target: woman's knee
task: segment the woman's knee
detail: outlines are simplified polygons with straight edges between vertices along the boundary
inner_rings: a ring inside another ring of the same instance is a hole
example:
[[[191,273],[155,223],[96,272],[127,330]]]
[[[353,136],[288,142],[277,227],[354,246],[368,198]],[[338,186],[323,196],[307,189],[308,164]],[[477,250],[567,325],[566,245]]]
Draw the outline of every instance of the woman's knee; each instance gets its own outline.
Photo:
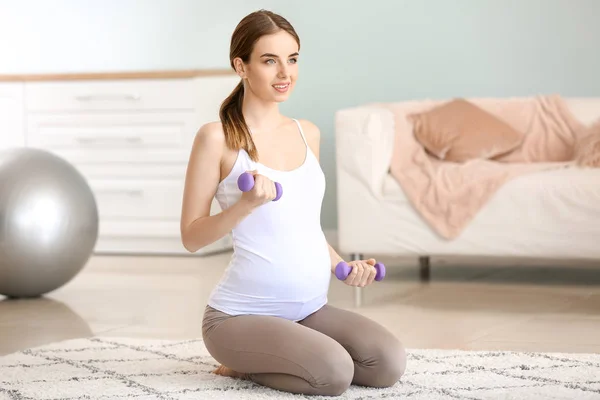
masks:
[[[373,386],[382,387],[388,387],[392,386],[398,382],[404,374],[406,369],[406,352],[404,347],[400,341],[395,337],[389,339],[387,342],[378,347],[376,358],[377,360],[373,369],[373,373],[372,377],[373,381]]]
[[[321,357],[316,357],[319,359],[318,363],[317,372],[315,377],[316,381],[313,385],[317,388],[320,395],[338,396],[345,392],[351,385],[354,375],[354,363],[350,354],[340,346],[334,349],[336,350],[329,351]]]

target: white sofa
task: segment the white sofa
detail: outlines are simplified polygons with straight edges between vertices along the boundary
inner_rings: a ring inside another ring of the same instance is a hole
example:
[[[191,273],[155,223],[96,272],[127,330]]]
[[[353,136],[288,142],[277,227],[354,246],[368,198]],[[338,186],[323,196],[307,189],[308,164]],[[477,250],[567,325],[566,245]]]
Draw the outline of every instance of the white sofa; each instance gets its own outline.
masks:
[[[436,234],[411,205],[402,188],[389,173],[389,168],[394,140],[393,114],[384,106],[367,104],[337,111],[335,117],[338,228],[338,248],[344,254],[350,254],[353,259],[375,255],[414,256],[420,259],[421,279],[427,281],[430,276],[429,257],[444,255],[525,257],[547,258],[600,259],[600,168],[586,169],[574,167],[526,174],[506,182],[485,205],[457,239],[447,240]],[[574,115],[583,123],[589,124],[600,117],[600,98],[566,98],[568,105]],[[355,305],[361,305],[361,289],[356,288]]]

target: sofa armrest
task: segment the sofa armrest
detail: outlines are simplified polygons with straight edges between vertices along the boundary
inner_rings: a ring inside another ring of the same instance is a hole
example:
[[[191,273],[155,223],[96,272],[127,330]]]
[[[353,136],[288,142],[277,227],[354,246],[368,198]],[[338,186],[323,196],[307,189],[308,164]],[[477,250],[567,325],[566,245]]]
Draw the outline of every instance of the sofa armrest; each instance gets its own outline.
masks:
[[[379,198],[383,196],[384,181],[388,173],[394,145],[394,114],[389,110],[381,106],[373,105],[365,105],[358,107],[343,109],[336,112],[335,117],[336,152],[336,168],[339,187],[339,177],[344,174],[349,174],[360,181],[373,195]]]

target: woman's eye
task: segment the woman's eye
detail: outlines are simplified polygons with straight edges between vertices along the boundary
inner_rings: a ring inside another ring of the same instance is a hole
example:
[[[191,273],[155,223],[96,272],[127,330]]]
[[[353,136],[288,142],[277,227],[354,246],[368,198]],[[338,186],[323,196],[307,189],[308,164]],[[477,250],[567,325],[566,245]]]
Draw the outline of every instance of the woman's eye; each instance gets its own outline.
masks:
[[[275,60],[273,59],[269,59],[265,61],[266,64],[270,64],[275,63]],[[297,58],[293,58],[288,61],[294,64],[298,62]]]

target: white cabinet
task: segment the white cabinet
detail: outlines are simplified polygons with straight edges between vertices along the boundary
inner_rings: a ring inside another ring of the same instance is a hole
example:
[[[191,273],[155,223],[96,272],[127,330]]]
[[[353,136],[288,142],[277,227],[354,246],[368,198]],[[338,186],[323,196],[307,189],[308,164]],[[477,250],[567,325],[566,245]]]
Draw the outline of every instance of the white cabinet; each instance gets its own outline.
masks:
[[[239,82],[238,75],[223,75],[149,79],[47,80],[0,84],[0,148],[10,146],[27,146],[45,149],[63,157],[74,165],[87,179],[97,199],[100,216],[100,233],[95,253],[172,254],[189,254],[181,243],[179,224],[186,167],[195,134],[202,124],[219,119],[218,112],[221,103]],[[230,235],[195,253],[201,254],[232,248]],[[210,210],[212,214],[221,212],[215,199]]]
[[[193,111],[197,110],[196,95],[196,81],[201,82],[199,86],[206,85],[206,81],[216,80],[219,84],[211,86],[222,87],[225,82],[231,81],[231,77],[218,77],[211,77],[172,79],[155,79],[89,80],[26,82],[27,105],[28,111],[41,112],[86,112],[120,110],[139,111],[165,110],[178,111]],[[209,96],[218,94],[213,91],[204,94]]]
[[[173,112],[158,110],[147,112],[132,110],[120,110],[114,109],[100,112],[91,111],[74,113],[64,111],[44,112],[33,112],[27,109],[27,145],[35,147],[39,147],[51,150],[78,165],[99,164],[126,164],[140,168],[149,163],[180,163],[188,158],[191,143],[195,133],[199,127],[195,111]]]
[[[22,147],[24,144],[24,135],[23,84],[19,82],[8,82],[4,83],[0,82],[0,151],[14,147]]]

